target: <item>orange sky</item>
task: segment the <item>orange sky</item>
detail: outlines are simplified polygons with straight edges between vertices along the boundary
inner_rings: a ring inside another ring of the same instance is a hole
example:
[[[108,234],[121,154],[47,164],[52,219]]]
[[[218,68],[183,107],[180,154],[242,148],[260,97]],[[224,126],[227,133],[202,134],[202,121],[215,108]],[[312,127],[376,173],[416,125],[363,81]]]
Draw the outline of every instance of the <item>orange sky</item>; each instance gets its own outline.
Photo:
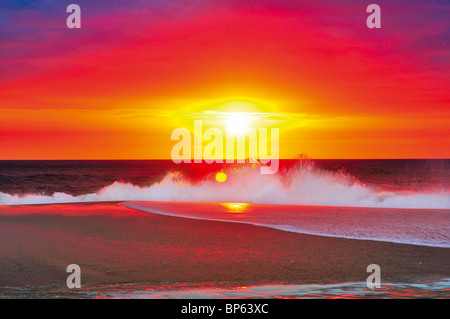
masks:
[[[273,114],[280,121],[268,125],[280,127],[280,157],[293,159],[299,154],[307,154],[313,158],[450,158],[450,137],[448,20],[441,10],[449,10],[445,2],[428,5],[412,1],[401,1],[395,5],[382,2],[382,29],[367,29],[365,8],[360,1],[348,1],[340,5],[327,1],[245,1],[193,1],[188,4],[182,1],[143,3],[131,0],[109,7],[102,2],[78,1],[82,11],[82,29],[68,29],[65,25],[66,12],[63,3],[49,6],[23,3],[0,8],[0,60],[0,159],[146,159],[169,158],[174,141],[170,139],[172,130],[181,125],[191,126],[192,115],[221,109],[225,103],[246,101],[249,106],[238,111]]]

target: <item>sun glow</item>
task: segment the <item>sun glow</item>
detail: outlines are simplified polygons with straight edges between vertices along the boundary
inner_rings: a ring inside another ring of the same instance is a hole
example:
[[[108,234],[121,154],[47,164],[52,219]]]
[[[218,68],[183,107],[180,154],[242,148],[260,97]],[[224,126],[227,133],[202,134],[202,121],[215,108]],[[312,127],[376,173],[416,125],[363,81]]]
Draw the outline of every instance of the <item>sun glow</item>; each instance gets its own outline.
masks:
[[[250,121],[250,117],[249,116],[242,113],[232,113],[227,117],[226,122],[226,126],[228,131],[234,134],[241,134],[245,132],[248,129]]]

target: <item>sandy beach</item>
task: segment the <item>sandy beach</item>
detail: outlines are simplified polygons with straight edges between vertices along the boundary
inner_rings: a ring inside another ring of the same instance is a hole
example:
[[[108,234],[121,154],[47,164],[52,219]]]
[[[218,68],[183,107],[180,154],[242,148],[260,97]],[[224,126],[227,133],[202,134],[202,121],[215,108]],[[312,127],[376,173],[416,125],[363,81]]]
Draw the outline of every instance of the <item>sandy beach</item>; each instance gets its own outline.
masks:
[[[365,281],[367,277],[366,266],[375,262],[382,268],[382,280],[390,282],[403,282],[450,277],[450,251],[446,248],[425,247],[410,245],[325,237],[292,233],[256,226],[234,223],[207,221],[157,215],[137,211],[117,202],[111,203],[4,206],[0,207],[0,287],[10,287],[65,286],[67,276],[66,267],[70,264],[79,264],[82,272],[82,285],[87,286],[132,283],[153,283],[162,285],[172,283],[227,283],[239,285],[281,282],[290,283],[331,283]]]

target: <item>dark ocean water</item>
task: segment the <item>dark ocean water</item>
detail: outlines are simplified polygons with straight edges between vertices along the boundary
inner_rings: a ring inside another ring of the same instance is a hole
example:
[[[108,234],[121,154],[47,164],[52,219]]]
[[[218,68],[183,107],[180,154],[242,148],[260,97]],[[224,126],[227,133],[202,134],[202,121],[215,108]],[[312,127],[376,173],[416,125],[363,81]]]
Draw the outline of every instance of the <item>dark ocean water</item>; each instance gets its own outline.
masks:
[[[183,178],[193,183],[197,183],[210,178],[217,171],[237,170],[249,166],[249,164],[175,164],[169,160],[97,160],[87,161],[75,160],[65,161],[0,161],[0,192],[7,194],[22,195],[30,194],[51,195],[56,192],[78,195],[94,193],[115,182],[128,183],[143,187],[162,181],[169,172],[178,172],[182,174]],[[281,160],[278,175],[286,176],[290,174],[293,169],[299,166],[321,172],[330,172],[354,183],[371,187],[379,191],[416,192],[430,193],[444,191],[448,191],[450,187],[450,160],[443,160],[295,160]]]

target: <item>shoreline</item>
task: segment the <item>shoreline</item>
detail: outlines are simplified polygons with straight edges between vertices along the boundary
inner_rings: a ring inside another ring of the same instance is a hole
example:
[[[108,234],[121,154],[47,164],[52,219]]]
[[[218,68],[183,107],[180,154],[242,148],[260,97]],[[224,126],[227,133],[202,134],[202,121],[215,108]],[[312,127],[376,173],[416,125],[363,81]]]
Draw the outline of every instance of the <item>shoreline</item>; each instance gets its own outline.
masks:
[[[86,201],[60,202],[38,203],[28,204],[24,203],[18,204],[1,204],[0,209],[10,207],[22,206],[25,207],[45,206],[56,205],[84,205],[107,204],[111,204],[135,202],[147,203],[170,204],[217,204],[218,202],[210,201],[205,201],[201,202],[195,201],[167,201],[139,200],[132,200],[129,199],[125,200],[110,200]],[[337,208],[362,209],[372,209],[395,210],[407,210],[418,211],[422,210],[441,211],[450,210],[450,208],[441,208],[431,207],[427,208],[407,207],[394,207],[372,206],[367,206],[323,205],[301,204],[267,203],[259,203],[245,202],[244,204],[269,206],[292,207],[312,207],[328,209]],[[221,203],[242,203],[240,202],[233,202],[220,202]]]
[[[224,216],[224,209],[219,209],[222,207],[228,207],[227,203],[194,202],[163,202],[141,201],[125,201],[120,203],[127,207],[148,213],[157,215],[209,221],[244,224],[259,227],[263,227],[291,233],[324,237],[373,241],[398,244],[442,248],[450,248],[449,245],[425,243],[403,242],[398,240],[390,240],[386,238],[352,237],[347,235],[339,235],[328,233],[321,233],[317,231],[308,231],[304,229],[299,229],[292,225],[277,225],[258,222],[247,219],[230,219],[229,216],[235,214],[236,204],[240,205],[249,206],[251,211],[255,211],[260,209],[274,213],[274,208],[279,211],[292,209],[299,214],[303,214],[302,219],[310,218],[306,212],[323,215],[328,213],[333,210],[340,213],[328,217],[335,219],[344,213],[355,212],[361,213],[368,211],[375,215],[381,212],[391,211],[395,214],[400,214],[405,212],[410,213],[412,209],[361,207],[323,206],[301,205],[273,204],[262,204],[232,203],[231,212],[229,206],[227,211]],[[433,213],[450,212],[450,210],[440,209],[417,209],[414,213],[426,214]],[[198,210],[193,215],[191,209],[187,215],[185,210],[193,206]],[[204,213],[209,210],[214,210],[214,216]],[[238,214],[248,215],[248,212],[238,211]],[[366,220],[369,223],[373,221]]]
[[[370,263],[380,264],[383,281],[403,283],[449,278],[450,249],[446,248],[431,247],[293,233],[247,224],[200,220],[151,214],[126,207],[119,202],[14,206],[0,206],[0,241],[2,245],[0,264],[0,287],[33,287],[54,285],[64,287],[67,277],[66,266],[73,263],[79,264],[82,270],[82,283],[87,286],[145,283],[165,284],[176,283],[228,283],[238,285],[279,283],[306,284],[324,284],[365,281],[368,275],[366,268]]]

